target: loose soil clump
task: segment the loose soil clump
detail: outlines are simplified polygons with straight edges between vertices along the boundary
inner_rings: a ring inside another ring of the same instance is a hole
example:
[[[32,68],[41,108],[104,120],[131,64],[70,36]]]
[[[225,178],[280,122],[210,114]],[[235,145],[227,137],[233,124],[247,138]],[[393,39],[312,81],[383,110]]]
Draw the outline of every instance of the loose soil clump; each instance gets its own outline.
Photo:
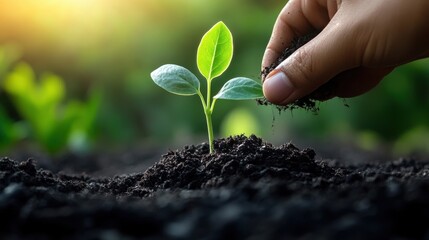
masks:
[[[292,110],[298,108],[302,108],[316,113],[319,109],[317,105],[317,101],[329,98],[332,94],[332,90],[333,88],[332,84],[329,82],[320,87],[310,94],[286,106],[282,106],[276,105],[276,107],[279,111],[283,111],[288,109]],[[262,79],[265,79],[271,71],[272,71],[281,63],[291,55],[298,49],[314,38],[318,33],[313,33],[296,38],[291,42],[290,46],[285,49],[276,61],[269,66],[264,68],[261,72]],[[266,98],[257,100],[258,104],[263,105],[272,105]]]
[[[38,168],[33,160],[19,162],[6,158],[0,159],[0,213],[2,217],[0,239],[229,239],[427,239],[429,233],[429,163],[403,159],[391,162],[362,164],[354,166],[341,165],[338,161],[316,158],[314,150],[308,149],[301,150],[289,143],[276,148],[254,136],[248,137],[238,136],[215,141],[216,154],[209,154],[208,144],[193,145],[163,155],[160,160],[144,172],[108,177],[97,177],[57,173]]]

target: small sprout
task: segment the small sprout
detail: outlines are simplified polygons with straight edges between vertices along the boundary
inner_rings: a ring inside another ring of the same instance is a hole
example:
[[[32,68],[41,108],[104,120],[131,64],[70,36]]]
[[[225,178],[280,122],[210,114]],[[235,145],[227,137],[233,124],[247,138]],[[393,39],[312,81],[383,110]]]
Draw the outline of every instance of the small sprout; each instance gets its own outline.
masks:
[[[200,81],[194,74],[185,68],[174,64],[167,64],[160,67],[151,73],[151,77],[156,84],[167,91],[175,94],[184,96],[199,95],[206,118],[209,139],[210,153],[214,152],[212,119],[211,118],[214,108],[217,99],[242,100],[256,99],[263,98],[262,85],[254,80],[243,77],[234,78],[226,82],[219,92],[213,98],[211,91],[211,83],[213,79],[221,75],[228,67],[232,59],[233,53],[233,40],[231,32],[223,22],[218,22],[202,38],[197,51],[197,65],[200,72],[206,79],[207,83],[207,93],[205,99],[200,90]]]

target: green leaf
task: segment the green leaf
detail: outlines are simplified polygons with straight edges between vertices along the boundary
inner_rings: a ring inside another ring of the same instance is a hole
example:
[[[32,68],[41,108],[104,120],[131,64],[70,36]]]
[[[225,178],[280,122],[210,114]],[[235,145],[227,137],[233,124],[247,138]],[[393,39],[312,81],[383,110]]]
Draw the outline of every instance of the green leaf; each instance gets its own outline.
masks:
[[[227,81],[219,92],[214,98],[218,99],[241,100],[245,100],[262,98],[264,97],[261,84],[251,79],[242,77],[238,77]]]
[[[169,92],[179,95],[188,96],[196,94],[200,91],[200,83],[197,77],[187,69],[183,67],[177,65],[171,64],[166,64],[153,71],[151,74],[153,81],[159,86]]]
[[[24,63],[19,63],[14,69],[13,71],[9,73],[4,82],[4,88],[9,94],[18,96],[25,95],[33,94],[34,90],[36,87],[34,81],[35,76],[32,68],[28,64]]]
[[[202,75],[209,81],[216,77],[221,75],[228,67],[231,61],[233,53],[233,41],[231,32],[223,22],[218,22],[204,35],[199,45],[197,53],[197,62],[198,68]]]
[[[40,82],[38,88],[37,96],[38,100],[39,101],[41,106],[55,106],[59,105],[64,98],[65,96],[65,91],[64,80],[58,76],[55,75],[50,73],[44,73],[41,77]]]

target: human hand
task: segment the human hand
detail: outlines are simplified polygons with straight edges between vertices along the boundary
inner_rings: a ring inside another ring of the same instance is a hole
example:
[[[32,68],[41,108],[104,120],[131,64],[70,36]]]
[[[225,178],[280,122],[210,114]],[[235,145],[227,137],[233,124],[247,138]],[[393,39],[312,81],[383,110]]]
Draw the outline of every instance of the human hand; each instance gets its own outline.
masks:
[[[429,10],[429,1],[425,0],[316,0],[290,0],[282,10],[274,26],[273,32],[265,52],[262,63],[262,67],[267,67],[276,60],[293,39],[315,31],[322,31],[316,37],[295,52],[267,76],[263,84],[264,94],[268,101],[280,105],[286,105],[311,93],[329,80],[332,95],[327,98],[338,97],[351,97],[359,95],[373,88],[389,73],[397,66],[411,61],[429,56],[429,18],[427,14]]]

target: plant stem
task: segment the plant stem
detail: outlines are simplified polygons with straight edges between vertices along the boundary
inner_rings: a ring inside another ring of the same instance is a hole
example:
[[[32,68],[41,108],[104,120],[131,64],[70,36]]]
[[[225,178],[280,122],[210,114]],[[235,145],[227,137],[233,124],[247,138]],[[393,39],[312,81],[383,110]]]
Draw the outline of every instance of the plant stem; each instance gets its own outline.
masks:
[[[204,111],[205,113],[207,125],[208,132],[209,142],[210,153],[214,153],[214,137],[212,123],[212,119],[211,117],[212,113],[211,109],[207,107]]]
[[[209,141],[210,153],[214,153],[214,142],[213,144],[214,138],[212,123],[212,119],[211,117],[213,110],[213,106],[210,107],[210,105],[207,105],[205,100],[203,96],[199,90],[197,93],[200,98],[204,111],[204,112],[206,119],[208,133]],[[213,105],[214,105],[215,101],[215,98],[212,104]]]
[[[214,153],[214,138],[212,122],[212,118],[211,118],[213,110],[212,111],[211,104],[211,99],[212,101],[211,94],[211,78],[209,75],[209,77],[207,80],[207,89],[206,102],[205,113],[207,125],[208,135],[209,139],[210,153]]]

